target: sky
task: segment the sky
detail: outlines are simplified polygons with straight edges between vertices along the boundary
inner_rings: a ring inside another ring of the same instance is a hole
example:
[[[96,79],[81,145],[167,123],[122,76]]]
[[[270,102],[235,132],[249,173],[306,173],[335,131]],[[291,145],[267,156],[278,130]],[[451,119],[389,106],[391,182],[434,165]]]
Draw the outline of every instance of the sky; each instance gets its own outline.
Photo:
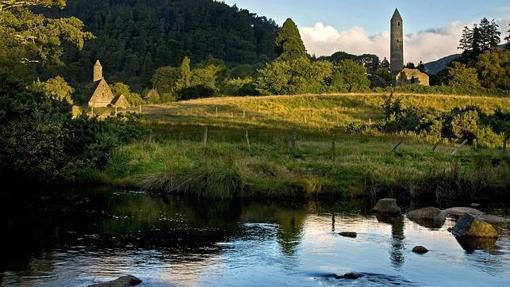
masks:
[[[394,10],[398,8],[404,20],[405,46],[405,62],[429,62],[458,52],[457,47],[463,27],[478,22],[484,17],[495,20],[500,24],[504,37],[508,35],[510,19],[510,0],[225,0],[226,4],[232,5],[236,4],[239,8],[247,9],[254,13],[273,19],[280,25],[288,18],[292,18],[298,26],[308,52],[317,56],[330,55],[337,51],[343,51],[355,54],[372,53],[382,58],[389,57],[389,22]]]

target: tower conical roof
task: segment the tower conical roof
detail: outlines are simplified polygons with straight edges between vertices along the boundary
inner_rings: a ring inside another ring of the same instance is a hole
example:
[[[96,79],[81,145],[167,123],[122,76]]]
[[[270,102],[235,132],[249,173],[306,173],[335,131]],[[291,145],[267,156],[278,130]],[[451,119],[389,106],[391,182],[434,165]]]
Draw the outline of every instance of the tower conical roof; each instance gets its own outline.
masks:
[[[392,21],[393,20],[399,19],[397,20],[402,20],[402,18],[398,10],[399,9],[395,9],[395,11],[392,17]]]
[[[99,60],[97,60],[95,64],[95,66],[101,66],[101,64]]]

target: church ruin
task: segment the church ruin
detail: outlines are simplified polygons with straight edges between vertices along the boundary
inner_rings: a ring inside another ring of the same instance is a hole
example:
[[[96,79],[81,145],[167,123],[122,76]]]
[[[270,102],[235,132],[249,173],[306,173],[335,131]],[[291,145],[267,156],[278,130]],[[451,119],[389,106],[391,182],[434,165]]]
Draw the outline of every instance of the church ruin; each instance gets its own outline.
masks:
[[[107,107],[113,104],[114,98],[113,94],[110,87],[106,81],[103,76],[102,66],[99,60],[97,60],[93,68],[93,82],[94,84],[88,104],[88,106],[94,108]]]

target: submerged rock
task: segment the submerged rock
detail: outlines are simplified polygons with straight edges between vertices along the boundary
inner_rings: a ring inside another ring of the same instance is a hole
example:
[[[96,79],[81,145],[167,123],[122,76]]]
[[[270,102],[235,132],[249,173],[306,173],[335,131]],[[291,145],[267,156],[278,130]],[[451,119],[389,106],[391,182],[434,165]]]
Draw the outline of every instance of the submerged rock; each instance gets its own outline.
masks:
[[[412,249],[412,252],[419,254],[425,254],[429,252],[430,251],[426,248],[422,246],[417,246]]]
[[[446,217],[439,208],[432,207],[423,208],[407,212],[406,216],[411,220],[423,226],[430,228],[439,228],[443,226],[445,222]]]
[[[345,274],[342,276],[342,278],[352,280],[358,279],[362,277],[363,275],[364,274],[354,272],[350,272]]]
[[[123,276],[115,280],[96,284],[90,285],[88,286],[91,287],[124,287],[135,286],[143,282],[139,279],[131,275],[127,275],[129,276]]]
[[[456,237],[456,239],[463,249],[468,252],[473,252],[477,250],[481,250],[490,252],[490,253],[495,255],[499,251],[495,250],[496,246],[497,238],[486,238],[464,237]]]
[[[357,237],[357,233],[355,232],[341,232],[338,234],[344,237],[356,238]]]
[[[384,199],[380,199],[376,204],[372,210],[375,212],[379,213],[388,214],[401,214],[401,210],[399,206],[397,204],[396,199],[386,198]]]
[[[498,216],[482,214],[475,217],[478,219],[484,221],[491,224],[503,224],[510,223],[510,219]]]
[[[457,237],[463,237],[486,238],[498,238],[498,233],[496,229],[490,224],[480,220],[469,214],[463,216],[458,220],[456,224],[451,230],[452,234],[453,234]]]

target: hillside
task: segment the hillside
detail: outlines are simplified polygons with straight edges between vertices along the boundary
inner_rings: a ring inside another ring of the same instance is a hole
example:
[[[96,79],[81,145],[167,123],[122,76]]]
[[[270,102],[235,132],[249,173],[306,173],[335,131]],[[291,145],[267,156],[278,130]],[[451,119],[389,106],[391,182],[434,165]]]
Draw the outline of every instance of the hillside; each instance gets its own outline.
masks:
[[[459,54],[453,54],[455,55],[450,55],[442,58],[435,61],[424,64],[425,68],[425,70],[428,74],[435,75],[446,68],[451,62],[457,59],[462,55]]]
[[[278,28],[274,21],[253,14],[248,11],[209,0],[76,0],[69,1],[64,11],[52,11],[59,16],[75,16],[84,22],[87,30],[95,35],[96,39],[86,43],[84,50],[80,52],[73,50],[66,55],[65,60],[68,64],[64,76],[72,82],[89,82],[92,65],[96,59],[101,59],[109,81],[121,81],[126,82],[136,88],[142,87],[152,75],[156,68],[169,65],[178,66],[185,55],[189,56],[195,64],[209,57],[219,58],[228,64],[253,64],[275,58],[274,37]]]

